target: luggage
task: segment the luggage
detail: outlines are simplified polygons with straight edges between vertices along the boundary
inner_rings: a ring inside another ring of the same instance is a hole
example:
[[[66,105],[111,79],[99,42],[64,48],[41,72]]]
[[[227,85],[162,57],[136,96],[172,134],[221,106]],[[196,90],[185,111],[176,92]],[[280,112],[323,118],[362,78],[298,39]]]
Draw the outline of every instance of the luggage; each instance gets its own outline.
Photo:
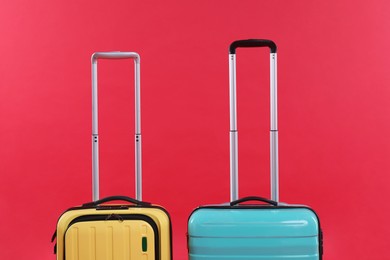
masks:
[[[230,84],[230,186],[231,202],[226,204],[201,206],[193,211],[188,222],[188,248],[190,260],[233,259],[237,260],[254,259],[296,259],[313,260],[322,259],[322,234],[319,220],[316,213],[310,208],[302,205],[291,205],[278,202],[278,139],[277,116],[277,48],[274,41],[251,39],[236,41],[230,45],[229,56]],[[237,141],[236,104],[236,50],[240,47],[270,47],[271,107],[270,153],[271,169],[271,200],[255,196],[238,199],[238,167],[237,160],[238,156]],[[252,205],[247,203],[252,201]]]
[[[92,161],[93,181],[93,202],[69,209],[62,214],[58,221],[56,232],[52,239],[57,239],[56,246],[57,260],[136,260],[172,260],[171,223],[168,213],[161,207],[142,201],[141,150],[140,109],[140,56],[134,52],[97,52],[92,55],[92,109],[93,113],[92,134],[93,157]],[[98,128],[97,89],[97,59],[133,59],[135,64],[135,101],[136,105],[135,112],[135,137],[136,199],[123,196],[115,196],[99,199],[99,183]],[[121,204],[110,204],[116,201],[121,201]]]

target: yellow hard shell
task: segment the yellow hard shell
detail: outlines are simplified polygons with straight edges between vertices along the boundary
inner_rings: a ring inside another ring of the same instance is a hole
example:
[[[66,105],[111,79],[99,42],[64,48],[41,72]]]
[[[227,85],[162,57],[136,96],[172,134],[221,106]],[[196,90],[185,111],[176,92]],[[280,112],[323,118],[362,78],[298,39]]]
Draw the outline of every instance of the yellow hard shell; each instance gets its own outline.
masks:
[[[88,215],[131,214],[140,214],[148,216],[156,223],[159,233],[160,260],[171,260],[171,225],[169,217],[165,211],[157,207],[130,207],[126,209],[112,209],[108,210],[84,209],[70,210],[64,213],[60,218],[57,225],[57,260],[144,260],[155,260],[154,230],[147,222],[141,220],[107,221],[99,221],[77,222],[68,227],[73,220],[78,217]],[[147,245],[147,249],[144,253],[142,249],[142,239]]]

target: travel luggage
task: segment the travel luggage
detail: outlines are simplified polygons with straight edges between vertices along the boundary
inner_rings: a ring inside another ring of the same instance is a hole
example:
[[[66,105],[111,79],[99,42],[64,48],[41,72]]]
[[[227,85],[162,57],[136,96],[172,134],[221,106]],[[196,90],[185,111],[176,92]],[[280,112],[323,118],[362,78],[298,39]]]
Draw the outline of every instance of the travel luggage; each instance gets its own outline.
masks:
[[[188,220],[188,248],[190,260],[233,259],[237,260],[254,259],[296,259],[313,260],[322,259],[322,234],[319,220],[316,213],[310,208],[302,205],[291,205],[278,202],[278,138],[277,115],[277,47],[275,43],[269,40],[251,39],[236,41],[230,45],[229,54],[230,88],[230,186],[231,202],[217,205],[201,206],[194,210]],[[271,200],[255,196],[238,199],[238,163],[236,105],[236,49],[242,47],[270,47],[270,78],[271,120],[270,141],[271,181]],[[252,201],[252,205],[247,203]]]
[[[77,207],[71,208],[64,212],[58,220],[56,233],[52,238],[56,240],[56,248],[57,260],[137,260],[172,260],[171,223],[169,215],[162,207],[142,201],[141,142],[140,111],[140,56],[134,52],[97,52],[92,55],[92,107],[93,117],[92,122],[92,143],[93,201]],[[99,183],[98,124],[97,63],[98,59],[133,59],[135,66],[135,146],[136,190],[136,199],[124,196],[115,196],[99,199]],[[121,204],[108,204],[116,201],[122,201]]]

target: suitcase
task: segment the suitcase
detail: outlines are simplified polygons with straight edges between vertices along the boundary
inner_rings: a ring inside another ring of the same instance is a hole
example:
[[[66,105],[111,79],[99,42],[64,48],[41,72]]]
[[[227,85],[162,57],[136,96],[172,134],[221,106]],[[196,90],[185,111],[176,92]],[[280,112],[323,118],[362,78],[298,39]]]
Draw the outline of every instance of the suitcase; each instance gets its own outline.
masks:
[[[190,260],[234,259],[238,260],[253,259],[298,259],[307,260],[322,259],[322,234],[318,216],[311,208],[301,205],[291,205],[279,202],[278,192],[278,138],[277,115],[277,47],[274,42],[267,40],[251,39],[236,41],[230,45],[229,54],[230,96],[230,202],[225,204],[202,206],[195,209],[190,216],[188,222],[188,248]],[[236,107],[236,50],[240,47],[270,47],[270,73],[271,125],[270,136],[271,188],[271,199],[254,196],[238,199],[238,163]]]
[[[55,249],[57,256],[57,260],[143,260],[172,260],[171,225],[170,217],[164,208],[142,201],[141,140],[140,117],[140,56],[134,52],[97,52],[92,55],[92,94],[93,98],[92,105],[93,120],[92,127],[92,158],[93,192],[92,197],[93,201],[77,207],[70,208],[61,215],[57,224],[56,232],[52,239],[56,241]],[[133,59],[135,66],[135,148],[136,188],[136,199],[124,196],[113,196],[99,199],[99,151],[98,126],[97,63],[98,59]]]

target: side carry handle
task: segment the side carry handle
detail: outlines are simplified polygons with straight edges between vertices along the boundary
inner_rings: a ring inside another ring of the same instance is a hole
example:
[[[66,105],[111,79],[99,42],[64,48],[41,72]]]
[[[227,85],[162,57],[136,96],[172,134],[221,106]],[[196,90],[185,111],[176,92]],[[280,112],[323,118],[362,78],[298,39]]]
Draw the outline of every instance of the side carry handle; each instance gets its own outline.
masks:
[[[265,202],[265,203],[270,204],[274,206],[278,206],[278,202],[261,197],[253,196],[250,196],[246,197],[230,202],[230,206],[234,206],[244,202],[252,201],[256,201]]]
[[[110,196],[99,200],[83,204],[82,207],[85,207],[98,206],[104,203],[114,201],[123,201],[134,204],[140,206],[148,206],[152,205],[148,202],[141,201],[134,199],[130,197],[124,196]]]

